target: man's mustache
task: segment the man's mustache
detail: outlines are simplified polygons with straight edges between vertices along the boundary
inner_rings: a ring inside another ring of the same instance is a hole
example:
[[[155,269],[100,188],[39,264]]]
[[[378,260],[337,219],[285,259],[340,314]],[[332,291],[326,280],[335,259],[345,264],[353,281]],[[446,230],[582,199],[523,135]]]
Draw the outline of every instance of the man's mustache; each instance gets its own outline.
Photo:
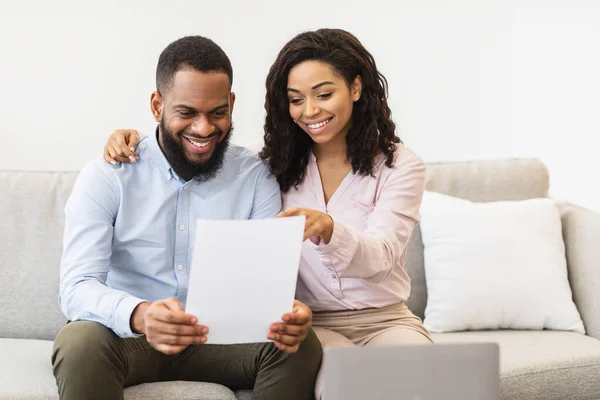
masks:
[[[185,133],[184,131],[181,135],[185,135],[187,137],[192,139],[205,140],[218,136],[222,134],[222,131],[218,130],[217,130],[207,136],[197,136]]]

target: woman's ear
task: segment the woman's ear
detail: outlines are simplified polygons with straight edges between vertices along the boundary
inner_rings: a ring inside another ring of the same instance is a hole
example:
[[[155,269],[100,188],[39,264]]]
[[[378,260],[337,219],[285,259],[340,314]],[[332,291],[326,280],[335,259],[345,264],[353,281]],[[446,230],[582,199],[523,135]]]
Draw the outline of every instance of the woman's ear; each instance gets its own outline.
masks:
[[[151,111],[153,115],[156,122],[160,122],[162,116],[164,104],[164,101],[161,95],[158,91],[153,91],[152,95],[151,96]]]
[[[350,87],[352,99],[355,102],[359,100],[362,94],[362,79],[360,75],[357,75],[352,83]]]

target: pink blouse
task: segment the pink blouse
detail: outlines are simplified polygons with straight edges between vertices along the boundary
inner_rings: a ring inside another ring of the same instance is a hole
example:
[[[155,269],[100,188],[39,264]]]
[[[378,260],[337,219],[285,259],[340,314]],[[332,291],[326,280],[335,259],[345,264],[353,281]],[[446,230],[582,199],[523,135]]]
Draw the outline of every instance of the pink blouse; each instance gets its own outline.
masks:
[[[398,145],[392,169],[385,165],[385,156],[381,153],[376,159],[374,176],[363,176],[349,172],[326,205],[315,157],[311,154],[304,182],[283,195],[284,210],[293,207],[315,209],[327,213],[334,219],[334,229],[331,241],[327,245],[306,240],[303,244],[296,297],[315,311],[350,310],[386,306],[406,300],[410,294],[410,280],[404,269],[407,244],[414,227],[420,218],[419,211],[424,189],[425,175],[425,165],[417,155],[403,145]]]

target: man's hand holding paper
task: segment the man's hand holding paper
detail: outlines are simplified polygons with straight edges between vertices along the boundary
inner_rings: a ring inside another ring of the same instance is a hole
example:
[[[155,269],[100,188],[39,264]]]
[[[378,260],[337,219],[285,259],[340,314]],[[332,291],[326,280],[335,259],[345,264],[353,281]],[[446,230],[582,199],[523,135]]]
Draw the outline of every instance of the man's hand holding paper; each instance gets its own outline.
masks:
[[[312,325],[312,313],[309,308],[298,300],[294,300],[294,306],[293,311],[282,316],[282,322],[273,323],[269,326],[270,331],[266,338],[274,341],[275,345],[281,350],[291,353],[297,352],[299,346],[306,337]]]

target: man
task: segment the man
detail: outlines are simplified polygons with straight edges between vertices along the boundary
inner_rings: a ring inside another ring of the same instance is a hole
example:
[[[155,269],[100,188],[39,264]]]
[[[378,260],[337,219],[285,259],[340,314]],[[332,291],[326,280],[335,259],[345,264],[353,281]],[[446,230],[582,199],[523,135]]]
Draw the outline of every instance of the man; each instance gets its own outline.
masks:
[[[321,358],[320,345],[311,329],[312,316],[308,308],[296,300],[293,311],[283,316],[282,321],[272,324],[267,338],[275,342],[240,345],[204,345],[210,328],[198,324],[198,317],[184,312],[196,218],[239,219],[275,217],[281,208],[279,187],[262,162],[247,150],[229,144],[232,127],[231,118],[235,97],[231,91],[232,71],[230,61],[221,48],[209,39],[194,35],[172,42],[160,55],[156,75],[157,90],[151,95],[151,109],[158,126],[156,134],[140,141],[138,165],[119,164],[112,166],[100,160],[88,164],[81,172],[67,203],[59,301],[61,308],[70,321],[57,336],[52,357],[53,367],[61,399],[123,399],[123,387],[149,382],[179,380],[216,382],[235,390],[254,388],[253,400],[310,399]]]

